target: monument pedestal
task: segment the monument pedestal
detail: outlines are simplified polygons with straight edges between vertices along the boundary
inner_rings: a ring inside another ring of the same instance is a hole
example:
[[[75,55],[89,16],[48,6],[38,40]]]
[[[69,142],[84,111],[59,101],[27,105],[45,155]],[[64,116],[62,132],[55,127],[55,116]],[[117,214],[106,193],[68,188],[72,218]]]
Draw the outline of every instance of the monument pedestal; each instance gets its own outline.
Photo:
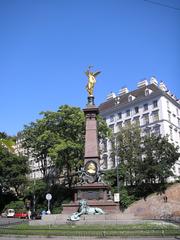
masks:
[[[92,207],[96,207],[101,208],[104,212],[109,213],[117,213],[118,210],[119,212],[119,205],[115,203],[114,203],[112,199],[110,199],[109,193],[109,189],[110,189],[108,185],[102,183],[98,183],[97,182],[93,183],[80,185],[76,185],[78,186],[74,187],[74,201],[69,204],[63,204],[63,214],[71,214],[72,212],[76,212],[79,206],[79,202],[82,198],[83,199],[87,200],[89,206]]]
[[[110,187],[102,182],[101,176],[100,163],[98,136],[97,123],[97,116],[99,112],[98,108],[94,105],[94,96],[88,96],[88,102],[87,107],[83,110],[85,115],[86,121],[85,147],[84,164],[84,168],[81,169],[81,183],[78,184],[73,188],[74,192],[74,201],[69,204],[63,204],[63,213],[66,214],[68,213],[71,214],[78,211],[79,201],[83,199],[87,201],[88,205],[91,207],[101,208],[104,212],[109,213],[116,213],[119,209],[119,205],[115,203],[110,198],[109,193]]]

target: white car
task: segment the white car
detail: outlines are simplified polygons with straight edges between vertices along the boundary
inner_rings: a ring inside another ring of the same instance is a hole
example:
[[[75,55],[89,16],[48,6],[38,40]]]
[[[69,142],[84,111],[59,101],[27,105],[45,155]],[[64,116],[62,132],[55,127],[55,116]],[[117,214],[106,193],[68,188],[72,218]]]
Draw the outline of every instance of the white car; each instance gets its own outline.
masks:
[[[15,213],[15,210],[13,209],[8,209],[3,213],[1,215],[2,217],[6,217],[10,218],[14,217]]]

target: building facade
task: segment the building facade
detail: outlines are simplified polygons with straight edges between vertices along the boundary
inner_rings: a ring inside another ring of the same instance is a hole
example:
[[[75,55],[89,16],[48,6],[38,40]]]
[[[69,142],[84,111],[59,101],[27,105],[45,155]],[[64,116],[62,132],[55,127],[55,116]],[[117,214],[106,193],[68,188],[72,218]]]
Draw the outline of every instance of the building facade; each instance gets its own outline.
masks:
[[[137,85],[137,89],[130,91],[126,88],[121,89],[116,97],[116,93],[110,93],[107,97],[106,101],[99,105],[100,114],[105,120],[107,124],[112,130],[113,133],[118,133],[122,127],[131,123],[138,123],[141,129],[142,135],[147,135],[151,133],[164,136],[168,135],[168,138],[170,142],[175,144],[175,146],[180,146],[180,102],[167,88],[162,81],[159,85],[156,79],[152,77],[149,84],[147,80],[140,81]],[[108,139],[101,145],[103,146],[101,156],[102,165],[104,169],[110,169],[116,166],[116,162],[115,157],[111,157],[111,144]],[[176,176],[180,176],[180,160],[178,160],[173,168],[174,173]]]
[[[15,154],[20,155],[26,156],[28,158],[29,172],[28,177],[30,180],[35,179],[42,179],[43,177],[43,167],[45,167],[45,162],[46,164],[47,174],[52,175],[54,174],[55,170],[54,165],[51,160],[50,157],[48,157],[43,161],[36,161],[36,159],[33,154],[33,153],[24,148],[23,148],[22,144],[23,140],[21,137],[21,136],[20,132],[17,136],[16,144],[14,146],[14,150]]]

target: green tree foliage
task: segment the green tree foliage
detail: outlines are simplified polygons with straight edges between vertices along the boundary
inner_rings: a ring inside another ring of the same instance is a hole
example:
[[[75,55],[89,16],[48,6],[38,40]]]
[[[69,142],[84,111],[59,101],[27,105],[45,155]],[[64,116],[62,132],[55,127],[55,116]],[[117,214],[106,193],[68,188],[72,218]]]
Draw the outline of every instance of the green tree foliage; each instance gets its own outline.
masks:
[[[154,135],[142,137],[140,131],[139,127],[134,125],[129,125],[129,126],[122,128],[120,132],[112,138],[113,147],[113,151],[119,159],[118,171],[120,186],[121,206],[126,207],[133,201],[142,197],[145,197],[149,194],[155,191],[161,191],[165,190],[167,178],[173,176],[172,168],[175,163],[180,155],[178,152],[178,148],[172,144],[168,142],[168,138]],[[110,182],[111,182],[114,189],[117,185],[117,172],[114,170],[109,170],[106,174],[105,179]]]
[[[178,147],[176,147],[168,141],[168,139],[166,136],[164,137],[152,135],[147,137],[144,137],[142,146],[142,150],[143,154],[141,164],[141,168],[139,172],[139,179],[142,186],[147,192],[147,189],[152,189],[153,191],[153,187],[159,185],[160,189],[159,190],[164,189],[167,181],[168,177],[173,177],[174,175],[172,168],[175,163],[178,159],[180,155],[178,151]]]
[[[26,175],[28,172],[27,158],[23,156],[18,156],[11,152],[5,147],[2,145],[0,145],[0,180],[1,192],[5,192],[8,191],[13,188],[17,196],[21,196],[23,188],[25,187],[26,179]]]
[[[62,105],[64,106],[60,106],[57,112],[53,112],[49,111],[40,113],[43,115],[42,119],[32,122],[29,126],[25,126],[25,128],[21,134],[21,138],[23,139],[23,145],[34,158],[36,162],[40,163],[41,169],[45,180],[49,181],[49,179],[55,176],[60,179],[61,175],[65,180],[65,184],[68,184],[69,188],[72,185],[76,169],[83,163],[84,149],[85,123],[84,113],[79,108],[75,107],[71,107],[67,105]],[[101,117],[98,118],[99,126],[99,138],[104,137],[108,133],[108,129]],[[54,167],[55,171],[52,173],[48,171],[48,166],[49,162]]]
[[[14,152],[14,150],[13,146],[15,143],[15,137],[8,136],[5,132],[0,132],[0,144],[8,149],[9,151]]]
[[[77,167],[78,168],[81,165],[83,161],[84,147],[84,115],[82,111],[78,108],[72,107],[66,105],[61,107],[60,107],[58,111],[60,118],[58,133],[59,133],[59,138],[55,145],[49,150],[49,154],[51,158],[55,163],[56,166],[60,172],[61,174],[64,169],[65,178],[69,186],[70,187],[71,187],[73,180],[73,173]]]
[[[14,209],[16,213],[17,212],[25,212],[26,210],[24,201],[20,200],[16,200],[18,201],[13,201],[10,203],[5,205],[4,210],[9,209]]]
[[[133,186],[136,181],[138,181],[139,167],[139,165],[141,157],[141,141],[140,130],[138,126],[134,125],[129,125],[121,129],[121,131],[117,134],[112,136],[111,140],[112,146],[112,154],[116,155],[118,159],[119,164],[118,166],[119,170],[120,184],[123,185],[129,185]],[[113,173],[116,174],[116,172]]]
[[[35,207],[35,211],[39,213],[43,211],[43,210],[47,210],[47,204],[46,195],[47,193],[51,193],[52,197],[51,204],[51,212],[54,213],[60,213],[62,210],[62,206],[61,206],[64,201],[69,202],[72,198],[72,191],[69,189],[57,183],[50,186],[42,179],[35,179],[37,180],[33,180],[29,181],[28,186],[24,192],[25,200],[25,202],[30,202],[30,206],[29,206],[33,211]]]

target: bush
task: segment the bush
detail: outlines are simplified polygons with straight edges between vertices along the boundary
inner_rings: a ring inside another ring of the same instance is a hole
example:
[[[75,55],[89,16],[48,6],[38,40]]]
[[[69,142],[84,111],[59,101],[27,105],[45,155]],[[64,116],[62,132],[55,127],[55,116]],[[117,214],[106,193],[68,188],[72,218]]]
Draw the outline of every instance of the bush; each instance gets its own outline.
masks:
[[[16,213],[17,212],[22,212],[26,211],[25,205],[24,201],[20,200],[16,201],[14,201],[8,204],[4,207],[4,211],[6,209],[14,209]]]
[[[120,190],[120,205],[122,209],[122,210],[126,208],[130,205],[135,201],[135,199],[134,195],[128,195],[128,191],[124,188]]]
[[[59,203],[57,202],[52,206],[51,207],[51,213],[54,214],[60,214],[62,212],[63,208],[61,204],[57,204]]]

